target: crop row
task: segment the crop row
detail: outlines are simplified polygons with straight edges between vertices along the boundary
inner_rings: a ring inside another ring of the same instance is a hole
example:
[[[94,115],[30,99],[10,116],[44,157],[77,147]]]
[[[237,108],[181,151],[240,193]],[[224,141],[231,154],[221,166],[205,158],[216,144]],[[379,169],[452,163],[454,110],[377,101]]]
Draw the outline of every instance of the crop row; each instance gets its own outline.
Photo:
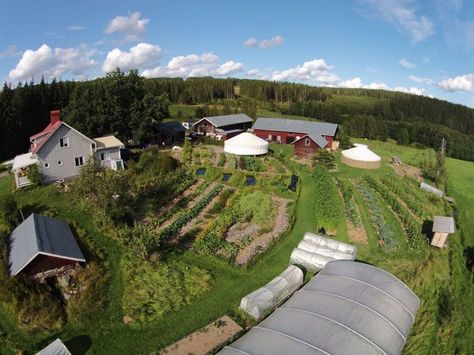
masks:
[[[374,195],[367,184],[358,184],[357,187],[361,195],[366,202],[371,212],[370,214],[372,222],[373,223],[378,237],[381,242],[381,248],[387,250],[391,250],[397,247],[398,241],[394,237],[394,233],[387,222],[384,217],[382,208]]]
[[[413,198],[413,196],[409,190],[408,186],[402,183],[399,179],[389,176],[385,176],[381,181],[389,190],[397,195],[417,217],[422,217],[424,213],[423,205]]]
[[[361,220],[359,215],[357,212],[356,205],[353,196],[353,186],[348,181],[340,179],[335,179],[340,189],[345,204],[346,210],[346,215],[355,227],[359,227],[361,224]]]
[[[317,166],[313,173],[313,179],[316,189],[316,193],[314,197],[315,201],[316,220],[319,227],[323,227],[330,230],[336,229],[338,223],[343,216],[343,209],[342,202],[339,196],[335,182],[328,171],[323,167]]]
[[[223,188],[223,185],[217,185],[195,205],[190,209],[185,210],[179,214],[177,218],[168,226],[159,232],[157,236],[157,240],[159,241],[163,239],[166,239],[178,233],[181,228],[197,216],[220,192]]]
[[[399,217],[403,224],[408,238],[408,242],[410,247],[415,250],[421,250],[426,243],[424,238],[421,232],[421,226],[415,219],[406,209],[400,202],[397,197],[384,186],[384,185],[374,178],[366,175],[365,181],[375,190],[380,194],[385,201]]]

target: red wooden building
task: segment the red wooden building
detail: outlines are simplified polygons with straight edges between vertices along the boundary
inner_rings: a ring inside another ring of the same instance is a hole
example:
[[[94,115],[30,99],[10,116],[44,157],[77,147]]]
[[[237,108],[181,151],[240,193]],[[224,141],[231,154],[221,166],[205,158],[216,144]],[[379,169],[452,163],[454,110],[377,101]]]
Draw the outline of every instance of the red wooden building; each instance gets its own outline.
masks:
[[[276,118],[258,118],[253,127],[253,131],[255,135],[270,142],[274,142],[284,144],[294,144],[294,154],[298,156],[308,156],[316,153],[318,149],[324,148],[333,149],[337,149],[337,144],[335,141],[338,125],[330,123],[322,122],[306,121]]]
[[[67,265],[74,265],[77,263],[84,263],[85,259],[77,243],[71,230],[66,222],[53,218],[47,217],[33,213],[18,226],[15,229],[10,236],[9,243],[9,274],[13,276],[22,273],[32,276],[49,271],[54,270]]]
[[[210,136],[215,139],[221,140],[225,140],[244,132],[251,128],[253,121],[250,117],[244,114],[232,114],[229,115],[205,117],[198,121],[194,125],[194,132],[200,135]]]

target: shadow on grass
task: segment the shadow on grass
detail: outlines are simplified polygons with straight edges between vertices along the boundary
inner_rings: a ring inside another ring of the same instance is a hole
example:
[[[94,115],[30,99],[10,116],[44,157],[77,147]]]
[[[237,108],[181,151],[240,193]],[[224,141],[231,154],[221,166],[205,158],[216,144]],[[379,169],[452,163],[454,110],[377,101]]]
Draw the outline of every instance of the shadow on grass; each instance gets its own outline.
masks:
[[[89,349],[91,348],[92,342],[90,337],[86,335],[80,335],[70,339],[69,341],[65,342],[65,346],[68,348],[72,355],[81,355],[86,354]]]

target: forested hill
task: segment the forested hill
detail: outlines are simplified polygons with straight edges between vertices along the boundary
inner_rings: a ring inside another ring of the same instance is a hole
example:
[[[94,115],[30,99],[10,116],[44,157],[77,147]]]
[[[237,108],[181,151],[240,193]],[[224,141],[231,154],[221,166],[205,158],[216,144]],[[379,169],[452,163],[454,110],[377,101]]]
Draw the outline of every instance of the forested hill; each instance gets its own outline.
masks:
[[[144,79],[133,71],[127,74],[116,71],[103,78],[84,82],[29,83],[13,88],[5,85],[0,94],[0,162],[28,149],[28,136],[41,130],[48,123],[50,109],[61,109],[66,120],[85,133],[92,136],[115,134],[121,138],[142,137],[148,132],[153,120],[159,120],[168,116],[168,102],[175,104],[219,104],[225,112],[239,110],[255,115],[256,107],[285,114],[299,115],[342,124],[345,132],[352,136],[379,139],[393,138],[403,144],[417,144],[438,148],[443,137],[447,140],[447,153],[454,157],[467,160],[474,160],[474,109],[428,97],[381,90],[311,87],[307,85],[243,79],[191,78],[187,79],[175,78]],[[197,114],[202,116],[203,110],[199,110]]]

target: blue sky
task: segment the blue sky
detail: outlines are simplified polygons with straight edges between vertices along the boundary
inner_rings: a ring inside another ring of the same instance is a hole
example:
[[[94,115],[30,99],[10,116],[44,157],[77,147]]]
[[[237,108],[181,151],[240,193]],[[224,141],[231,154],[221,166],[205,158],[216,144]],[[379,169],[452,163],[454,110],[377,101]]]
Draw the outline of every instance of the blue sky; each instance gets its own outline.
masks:
[[[125,70],[136,68],[145,76],[201,76],[259,78],[327,86],[381,88],[437,97],[474,107],[474,2],[459,0],[422,0],[272,1],[229,0],[213,1],[69,1],[13,1],[5,0],[0,13],[0,80],[15,84],[20,81],[58,78],[81,80],[98,77],[118,66]]]

